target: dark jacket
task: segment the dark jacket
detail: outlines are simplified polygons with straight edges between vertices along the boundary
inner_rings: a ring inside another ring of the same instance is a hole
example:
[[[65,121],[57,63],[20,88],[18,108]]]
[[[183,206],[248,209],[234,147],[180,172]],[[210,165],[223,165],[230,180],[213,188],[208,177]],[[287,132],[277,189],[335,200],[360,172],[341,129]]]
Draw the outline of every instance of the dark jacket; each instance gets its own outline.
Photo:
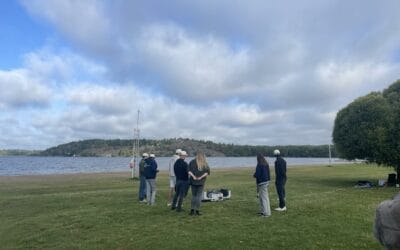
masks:
[[[158,171],[157,169],[157,165],[156,161],[152,158],[149,158],[145,160],[144,173],[145,178],[148,179],[155,179]]]
[[[256,180],[257,185],[259,185],[264,184],[270,180],[270,173],[269,166],[268,164],[264,165],[260,164],[257,164],[255,173],[254,173],[253,177],[257,179]]]
[[[176,161],[174,165],[174,171],[176,178],[176,180],[188,181],[188,166],[187,162],[184,161],[186,160],[179,158],[181,159],[176,160]]]
[[[210,175],[210,170],[209,166],[204,167],[201,171],[198,169],[196,159],[193,159],[189,164],[189,168],[188,170],[193,173],[196,177],[200,177],[201,176],[205,173],[209,173],[207,174]],[[194,180],[190,175],[190,179],[189,181],[190,185],[200,186],[204,185],[206,178],[207,177],[200,179],[202,180]]]
[[[276,183],[283,183],[285,182],[287,178],[286,173],[286,162],[281,156],[277,156],[275,163],[275,167]]]

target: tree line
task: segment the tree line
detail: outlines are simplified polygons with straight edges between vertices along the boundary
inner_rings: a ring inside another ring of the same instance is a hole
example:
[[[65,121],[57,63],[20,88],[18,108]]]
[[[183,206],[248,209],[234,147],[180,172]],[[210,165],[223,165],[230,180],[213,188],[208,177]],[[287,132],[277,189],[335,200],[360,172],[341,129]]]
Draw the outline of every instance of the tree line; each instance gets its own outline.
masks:
[[[188,152],[189,155],[195,155],[197,151],[202,151],[208,156],[222,156],[239,157],[254,156],[260,153],[266,156],[272,156],[274,149],[279,148],[283,156],[288,157],[329,157],[329,152],[328,145],[288,145],[282,146],[240,145],[220,143],[215,143],[211,141],[207,141],[182,138],[175,138],[171,139],[163,139],[159,140],[143,139],[139,141],[141,152],[151,152],[159,156],[171,156],[177,148],[181,148]],[[114,139],[110,140],[93,139],[76,141],[49,148],[39,153],[39,155],[46,156],[97,156],[128,157],[133,155],[132,149],[133,140]],[[331,153],[332,157],[337,157],[336,151],[332,146]]]

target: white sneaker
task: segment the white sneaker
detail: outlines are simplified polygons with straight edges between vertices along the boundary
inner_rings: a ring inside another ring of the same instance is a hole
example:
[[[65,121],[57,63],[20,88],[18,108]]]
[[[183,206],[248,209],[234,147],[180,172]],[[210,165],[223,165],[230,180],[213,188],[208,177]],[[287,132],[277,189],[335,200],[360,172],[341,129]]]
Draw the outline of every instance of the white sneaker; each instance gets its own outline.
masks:
[[[147,201],[148,200],[144,199],[138,202],[144,203],[147,203]]]
[[[277,207],[279,208],[275,208],[275,211],[280,211],[278,212],[286,211],[287,210],[286,206],[282,208]]]
[[[167,203],[167,207],[170,207],[172,204],[173,203]]]

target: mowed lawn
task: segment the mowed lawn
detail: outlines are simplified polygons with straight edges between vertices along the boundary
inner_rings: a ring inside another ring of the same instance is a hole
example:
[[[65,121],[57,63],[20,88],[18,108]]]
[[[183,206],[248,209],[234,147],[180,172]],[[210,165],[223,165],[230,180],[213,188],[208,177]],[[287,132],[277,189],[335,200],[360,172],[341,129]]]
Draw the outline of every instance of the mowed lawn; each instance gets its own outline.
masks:
[[[348,164],[350,165],[297,167],[288,169],[288,181],[286,186],[288,211],[281,213],[274,211],[269,219],[256,216],[259,204],[256,195],[253,168],[213,170],[206,183],[206,189],[226,187],[232,190],[232,199],[227,201],[202,203],[202,216],[189,216],[190,204],[190,192],[184,203],[184,213],[178,213],[167,208],[168,176],[162,171],[157,178],[158,192],[155,206],[148,206],[137,201],[138,182],[130,179],[130,173],[65,175],[22,177],[0,177],[0,249],[7,249],[381,249],[372,232],[375,209],[380,202],[390,198],[397,192],[396,188],[384,188],[358,189],[353,187],[358,180],[368,180],[376,183],[378,179],[386,179],[392,169],[362,164]],[[277,197],[274,185],[270,185],[269,191],[272,208],[277,206]],[[271,173],[274,179],[273,167]]]

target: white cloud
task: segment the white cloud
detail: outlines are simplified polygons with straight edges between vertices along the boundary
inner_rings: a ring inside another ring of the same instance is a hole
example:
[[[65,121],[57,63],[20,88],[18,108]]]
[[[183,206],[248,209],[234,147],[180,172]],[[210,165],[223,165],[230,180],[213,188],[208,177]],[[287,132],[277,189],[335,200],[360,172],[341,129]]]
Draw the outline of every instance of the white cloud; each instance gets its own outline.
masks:
[[[141,130],[145,138],[189,137],[225,142],[257,144],[316,144],[329,142],[334,118],[337,111],[358,96],[383,89],[398,78],[400,70],[400,21],[398,1],[372,2],[357,0],[344,4],[339,1],[319,2],[311,0],[297,2],[281,1],[244,3],[228,1],[193,1],[189,3],[182,1],[60,1],[33,0],[22,2],[31,15],[50,25],[69,48],[46,48],[26,54],[23,67],[0,72],[0,87],[5,90],[0,93],[0,108],[9,112],[0,116],[0,125],[5,126],[12,116],[11,107],[17,115],[17,125],[33,136],[20,135],[7,127],[9,134],[0,143],[19,143],[11,137],[20,138],[20,145],[30,145],[35,137],[47,141],[48,146],[73,140],[89,138],[130,138],[136,121],[137,108],[142,111]],[[40,111],[33,109],[34,105],[41,106]],[[31,138],[24,144],[24,137]]]
[[[93,0],[83,1],[57,1],[35,0],[21,0],[26,9],[34,15],[38,15],[53,24],[56,28],[60,30],[63,35],[70,39],[78,46],[80,46],[90,51],[94,54],[108,52],[110,45],[113,41],[113,36],[110,35],[111,29],[110,23],[105,12],[107,7],[100,1]]]
[[[186,32],[181,28],[174,25],[153,25],[144,27],[137,46],[149,67],[153,67],[157,70],[161,77],[167,81],[165,87],[171,95],[175,92],[176,97],[180,99],[186,99],[192,101],[207,101],[230,97],[240,93],[242,91],[246,91],[247,83],[242,77],[248,70],[251,58],[247,49],[241,48],[237,50],[230,48],[228,44],[221,40],[211,35],[203,37],[192,36]]]
[[[86,83],[82,85],[76,86],[65,86],[64,92],[66,101],[74,105],[79,106],[86,106],[94,112],[97,113],[113,116],[128,112],[134,107],[138,106],[140,101],[135,89],[124,86],[118,86],[110,87],[100,86],[93,84]]]
[[[27,106],[38,106],[42,107],[48,105],[51,100],[52,90],[46,85],[41,82],[41,79],[37,79],[32,76],[29,71],[24,70],[0,71],[0,108],[17,108]]]

